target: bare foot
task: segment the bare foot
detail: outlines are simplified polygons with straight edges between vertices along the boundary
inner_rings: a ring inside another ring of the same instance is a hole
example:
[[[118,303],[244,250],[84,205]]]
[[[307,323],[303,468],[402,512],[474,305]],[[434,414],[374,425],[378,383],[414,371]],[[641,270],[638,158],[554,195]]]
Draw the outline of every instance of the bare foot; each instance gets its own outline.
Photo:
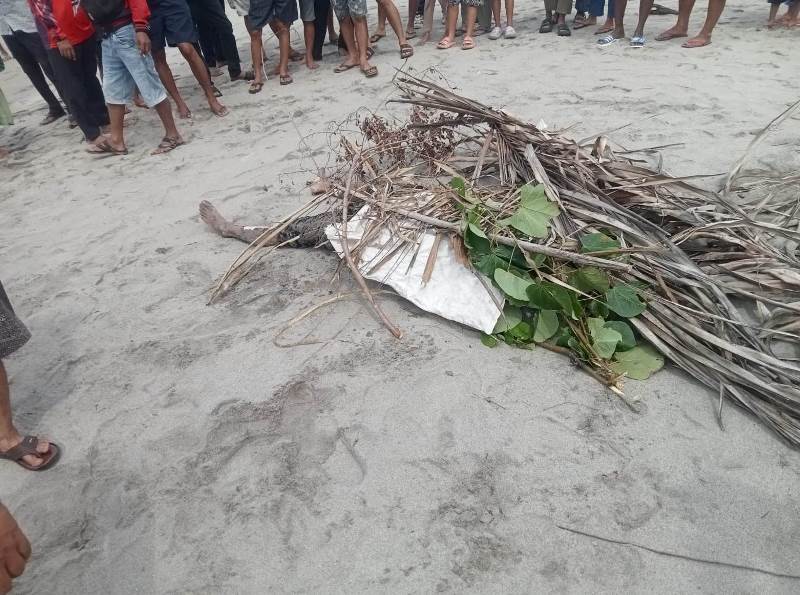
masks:
[[[426,32],[421,35],[417,45],[421,46],[427,43],[431,40],[431,34],[430,32]]]
[[[308,69],[313,70],[317,69],[319,67],[317,63],[311,57],[307,57],[306,60],[306,65]]]
[[[4,439],[0,439],[0,452],[5,453],[22,442],[23,437],[15,430],[12,435]],[[38,467],[44,462],[45,458],[29,455],[22,458],[24,462],[33,467]],[[39,439],[36,449],[41,455],[46,455],[50,452],[51,446],[50,442],[43,439]]]
[[[216,116],[221,117],[228,116],[229,112],[228,108],[226,107],[214,97],[209,98],[209,106],[211,110]]]
[[[677,38],[687,37],[688,34],[686,30],[681,30],[676,27],[672,27],[658,35],[655,39],[658,41],[665,41]]]
[[[218,210],[208,201],[204,200],[200,203],[199,210],[200,218],[219,235],[223,237],[237,237],[236,232],[237,227],[224,218]]]

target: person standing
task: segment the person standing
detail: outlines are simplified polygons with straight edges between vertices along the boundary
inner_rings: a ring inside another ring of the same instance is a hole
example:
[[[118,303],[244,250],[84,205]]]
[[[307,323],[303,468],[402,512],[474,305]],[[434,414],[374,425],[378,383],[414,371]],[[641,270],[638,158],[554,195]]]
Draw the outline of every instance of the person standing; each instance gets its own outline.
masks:
[[[372,78],[378,75],[378,69],[369,63],[368,54],[369,47],[366,0],[333,0],[334,10],[340,23],[340,35],[339,42],[345,45],[347,52],[347,59],[334,69],[334,73],[341,73],[359,66],[363,74],[368,78]]]
[[[683,43],[681,47],[690,49],[702,47],[711,44],[711,36],[716,25],[725,7],[725,0],[709,0],[706,19],[700,32],[694,37]],[[693,8],[695,4],[695,0],[679,0],[678,14],[676,24],[656,37],[656,41],[665,41],[677,38],[683,38],[688,36],[688,31],[689,21]]]
[[[605,46],[612,44],[625,37],[624,22],[624,17],[628,0],[614,0],[614,30],[609,34],[600,38],[597,42],[598,45]],[[631,46],[637,48],[645,47],[646,39],[644,32],[644,28],[655,0],[640,0],[639,9],[639,16],[636,29],[630,41]]]
[[[45,48],[26,0],[1,0],[0,5],[0,35],[12,54],[34,87],[48,106],[48,113],[39,124],[47,125],[65,116],[66,113],[61,103],[50,88],[46,79],[50,80],[58,92],[58,86]]]
[[[541,33],[551,33],[555,26],[558,36],[571,36],[571,31],[566,21],[566,16],[572,12],[572,0],[545,0],[545,4],[546,16],[541,25],[539,31]]]
[[[208,31],[210,36],[216,36],[222,55],[214,57],[217,61],[221,60],[226,63],[231,81],[246,80],[253,77],[248,77],[242,72],[240,58],[232,26],[224,10],[224,5],[218,0],[188,0],[188,4],[192,18],[198,30]]]
[[[462,19],[464,23],[464,35],[461,46],[462,50],[469,50],[475,48],[474,34],[478,8],[481,6],[483,0],[448,0],[448,5],[446,19],[446,34],[437,45],[437,49],[444,50],[451,48],[455,42],[457,22],[459,15],[459,5],[463,3],[466,7],[466,18]]]
[[[71,0],[28,0],[39,29],[44,31],[49,46],[48,55],[54,74],[70,112],[80,128],[87,142],[94,143],[102,138],[102,128],[109,125],[109,119],[101,87],[97,77],[97,45],[94,29],[87,14],[80,6],[74,7]]]
[[[505,0],[506,20],[506,25],[501,27],[501,0],[491,0],[491,7],[494,19],[494,26],[489,34],[489,39],[496,40],[502,36],[508,39],[512,39],[516,37],[516,32],[513,26],[514,6],[514,0]]]
[[[228,116],[229,110],[217,99],[208,68],[195,46],[198,40],[197,33],[190,9],[185,0],[149,0],[150,15],[150,35],[152,55],[157,72],[166,90],[175,103],[180,118],[191,118],[191,111],[179,91],[166,58],[166,45],[176,45],[191,69],[193,74],[203,90],[210,109],[218,117]],[[242,78],[240,72],[236,79]]]
[[[150,52],[151,46],[148,30],[150,12],[146,0],[125,0],[121,7],[105,0],[83,0],[83,4],[102,37],[101,43],[104,68],[103,89],[111,119],[110,136],[90,148],[90,152],[123,155],[127,153],[123,132],[126,105],[131,102],[136,91],[147,106],[157,113],[165,129],[165,136],[152,154],[162,154],[173,150],[184,143],[176,128],[169,99],[156,71]]]

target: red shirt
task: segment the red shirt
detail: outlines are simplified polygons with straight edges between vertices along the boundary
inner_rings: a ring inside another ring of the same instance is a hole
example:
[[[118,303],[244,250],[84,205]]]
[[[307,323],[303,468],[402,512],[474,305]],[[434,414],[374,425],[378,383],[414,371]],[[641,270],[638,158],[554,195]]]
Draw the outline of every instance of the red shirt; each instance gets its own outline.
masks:
[[[73,0],[51,0],[52,14],[56,24],[55,28],[48,27],[48,31],[51,47],[56,47],[56,43],[64,38],[74,45],[80,44],[92,37],[95,32],[94,28],[88,16],[82,7]]]

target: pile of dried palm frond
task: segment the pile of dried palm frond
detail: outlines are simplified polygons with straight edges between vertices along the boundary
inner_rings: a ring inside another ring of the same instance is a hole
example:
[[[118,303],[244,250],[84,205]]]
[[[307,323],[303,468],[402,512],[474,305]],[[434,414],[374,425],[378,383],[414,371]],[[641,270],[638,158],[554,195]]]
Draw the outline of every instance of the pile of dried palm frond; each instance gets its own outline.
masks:
[[[493,336],[483,337],[488,345],[498,338],[517,345],[539,344],[569,354],[610,387],[618,388],[624,376],[643,377],[658,367],[657,358],[645,350],[632,355],[637,342],[644,342],[719,394],[719,416],[725,397],[749,410],[793,445],[800,445],[800,367],[795,363],[799,309],[800,271],[797,249],[800,238],[800,201],[784,180],[740,182],[741,162],[735,166],[722,193],[710,192],[651,168],[622,151],[617,155],[603,136],[587,147],[454,93],[428,81],[404,74],[398,81],[399,102],[412,105],[410,120],[396,126],[373,114],[362,121],[360,141],[341,137],[340,171],[331,178],[330,190],[265,234],[235,262],[217,289],[230,287],[266,253],[264,247],[295,218],[323,207],[336,210],[345,238],[352,204],[368,205],[373,231],[391,229],[394,240],[385,253],[414,249],[419,233],[435,233],[464,251],[465,263],[495,282],[509,304]],[[345,259],[367,296],[369,292],[359,272],[358,250],[343,242]],[[388,327],[399,337],[399,332],[370,297],[372,303]]]

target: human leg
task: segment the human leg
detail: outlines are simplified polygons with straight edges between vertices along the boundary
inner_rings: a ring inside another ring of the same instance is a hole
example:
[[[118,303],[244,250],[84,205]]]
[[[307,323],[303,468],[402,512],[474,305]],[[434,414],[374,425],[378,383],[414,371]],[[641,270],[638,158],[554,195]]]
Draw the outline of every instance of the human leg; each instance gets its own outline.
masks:
[[[76,60],[70,60],[62,56],[57,49],[49,49],[48,54],[55,76],[59,81],[72,116],[73,116],[87,141],[94,142],[101,136],[100,124],[96,121],[91,109],[87,91],[90,81],[83,81],[84,73],[83,65]]]
[[[275,20],[269,23],[272,30],[279,42],[279,59],[278,72],[281,85],[291,84],[292,80],[288,67],[291,50],[289,29],[286,24],[277,20]]]
[[[696,0],[679,0],[678,17],[674,26],[666,30],[657,36],[655,40],[664,41],[677,38],[687,37],[689,20]]]
[[[716,25],[725,7],[725,0],[709,0],[706,19],[702,28],[698,35],[686,41],[682,46],[685,48],[696,48],[705,46],[711,44],[711,36]]]
[[[305,62],[308,69],[317,69],[314,59],[315,31],[316,27],[315,0],[300,0],[300,16],[303,23],[303,27],[305,47]]]
[[[314,26],[314,37],[312,49],[312,58],[318,61],[323,59],[322,51],[325,41],[328,16],[330,12],[330,0],[314,0],[315,21]]]
[[[654,3],[654,0],[640,0],[639,11],[639,15],[636,29],[634,33],[634,38],[644,40],[644,28]]]
[[[41,124],[48,124],[65,115],[63,107],[50,88],[45,78],[45,73],[36,55],[31,52],[23,41],[22,36],[29,35],[22,32],[16,32],[2,37],[12,55],[16,60],[34,87],[48,106],[48,114]],[[43,44],[36,33],[31,35],[35,35],[40,46]],[[52,75],[52,70],[45,58],[45,60]]]
[[[184,42],[177,45],[182,55],[189,65],[193,74],[200,85],[206,97],[209,107],[215,115],[222,117],[229,113],[227,108],[221,104],[215,95],[207,67],[200,56],[191,43]],[[170,87],[167,87],[168,92]]]
[[[399,45],[402,46],[406,44],[406,35],[398,9],[393,0],[378,0],[379,9],[382,8],[390,25],[397,36]]]
[[[241,63],[235,38],[233,34],[233,28],[223,8],[217,0],[193,0],[190,4],[191,14],[196,22],[202,23],[216,33],[223,52],[222,58],[226,62],[231,80],[239,80],[242,76]]]

